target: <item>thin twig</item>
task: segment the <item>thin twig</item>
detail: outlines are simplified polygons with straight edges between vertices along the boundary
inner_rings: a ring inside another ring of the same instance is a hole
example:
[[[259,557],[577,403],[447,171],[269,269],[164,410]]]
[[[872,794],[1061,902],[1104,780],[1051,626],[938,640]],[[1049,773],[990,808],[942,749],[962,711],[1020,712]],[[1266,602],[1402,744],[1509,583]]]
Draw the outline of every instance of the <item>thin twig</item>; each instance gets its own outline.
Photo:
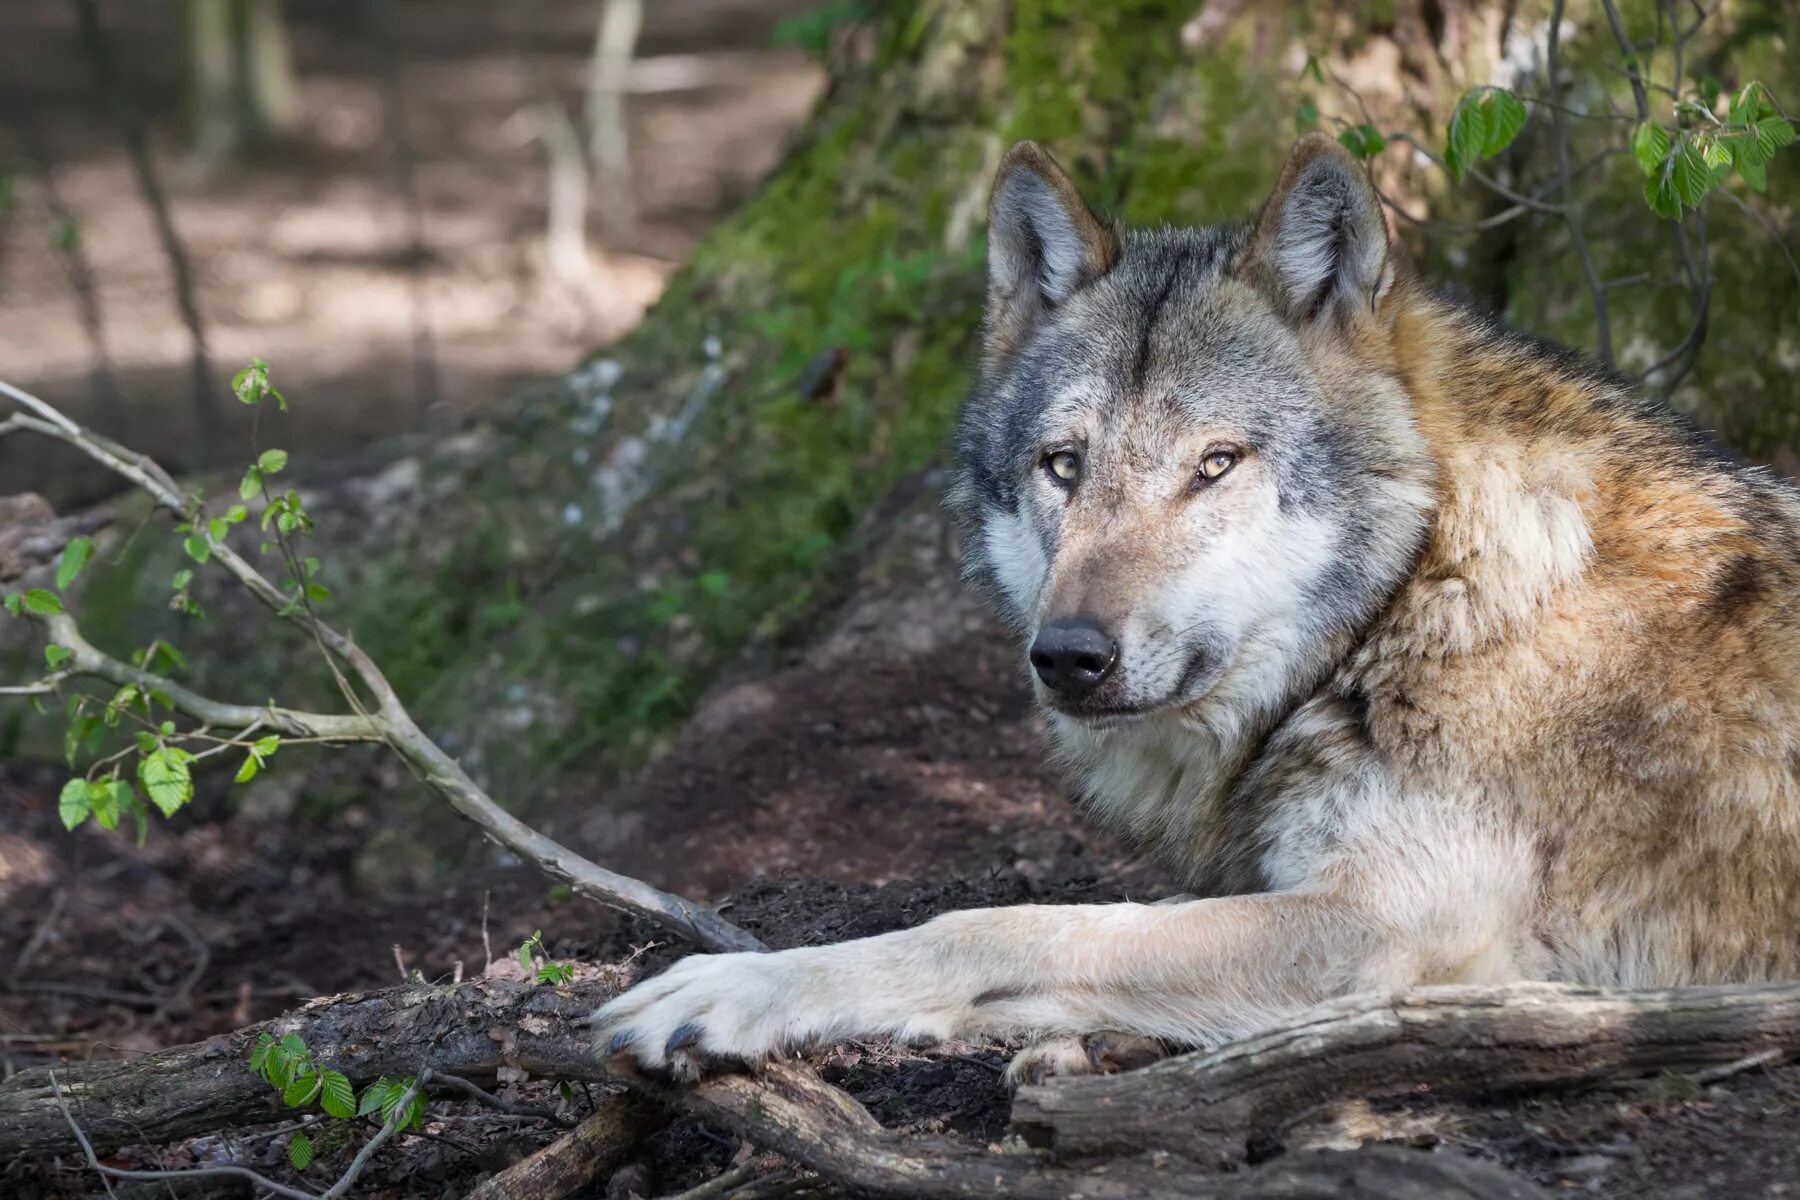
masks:
[[[461,1077],[440,1072],[433,1075],[434,1080],[459,1090],[473,1100],[508,1115],[527,1117],[548,1121],[562,1128],[573,1128],[578,1122],[549,1109],[538,1106],[517,1104],[502,1099]]]
[[[1564,111],[1558,101],[1560,30],[1566,0],[1556,0],[1551,12],[1547,34],[1545,85],[1550,99],[1557,176],[1562,199],[1562,214],[1569,232],[1571,244],[1586,280],[1594,305],[1596,332],[1596,354],[1604,364],[1611,365],[1614,360],[1607,292],[1591,254],[1582,225],[1579,201],[1574,188],[1568,153],[1568,138]]]
[[[149,1181],[163,1181],[171,1179],[232,1178],[242,1180],[288,1200],[320,1200],[314,1194],[291,1188],[271,1180],[248,1168],[236,1166],[197,1167],[178,1171],[154,1171],[130,1170],[105,1166],[98,1159],[89,1140],[72,1113],[54,1071],[49,1074],[56,1101],[67,1124],[78,1142],[90,1168],[103,1178]],[[397,1117],[403,1110],[396,1110]]]

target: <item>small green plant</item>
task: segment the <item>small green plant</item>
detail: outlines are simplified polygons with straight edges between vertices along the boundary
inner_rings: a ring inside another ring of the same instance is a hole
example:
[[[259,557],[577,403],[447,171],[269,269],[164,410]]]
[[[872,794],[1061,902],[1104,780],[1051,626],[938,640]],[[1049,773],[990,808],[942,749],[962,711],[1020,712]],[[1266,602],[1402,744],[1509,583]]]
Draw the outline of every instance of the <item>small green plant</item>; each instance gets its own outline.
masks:
[[[538,983],[562,984],[570,981],[575,976],[572,963],[550,961],[542,943],[542,930],[536,931],[519,946],[517,953],[520,962],[526,973]]]
[[[278,1039],[266,1031],[259,1036],[248,1061],[252,1070],[281,1094],[284,1103],[297,1109],[316,1105],[327,1116],[344,1122],[378,1114],[384,1126],[395,1119],[402,1103],[408,1105],[396,1126],[396,1130],[419,1129],[427,1108],[427,1099],[416,1077],[398,1078],[383,1076],[365,1088],[359,1100],[347,1075],[319,1065],[301,1037],[291,1034]],[[315,1156],[311,1138],[303,1131],[295,1134],[289,1145],[289,1160],[296,1170],[304,1171]]]

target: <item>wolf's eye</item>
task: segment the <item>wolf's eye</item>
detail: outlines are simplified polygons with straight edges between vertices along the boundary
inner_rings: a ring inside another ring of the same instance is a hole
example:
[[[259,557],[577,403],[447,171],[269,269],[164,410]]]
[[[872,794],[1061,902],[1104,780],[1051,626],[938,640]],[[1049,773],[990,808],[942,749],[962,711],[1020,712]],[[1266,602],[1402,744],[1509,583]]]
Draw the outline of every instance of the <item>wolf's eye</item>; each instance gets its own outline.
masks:
[[[1072,485],[1080,479],[1081,465],[1079,457],[1074,451],[1060,450],[1047,455],[1044,460],[1045,469],[1057,480],[1063,484]]]
[[[1228,451],[1213,451],[1203,461],[1200,468],[1200,477],[1209,482],[1218,479],[1226,473],[1235,465],[1237,458],[1235,453]]]

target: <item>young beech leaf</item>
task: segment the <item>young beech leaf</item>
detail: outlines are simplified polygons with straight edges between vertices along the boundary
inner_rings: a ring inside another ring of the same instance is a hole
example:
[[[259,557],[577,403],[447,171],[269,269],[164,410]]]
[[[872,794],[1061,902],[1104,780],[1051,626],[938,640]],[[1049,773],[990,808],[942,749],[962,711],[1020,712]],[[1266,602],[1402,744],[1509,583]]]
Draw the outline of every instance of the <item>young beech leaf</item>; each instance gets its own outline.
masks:
[[[234,783],[246,783],[254,779],[261,765],[255,754],[249,754],[245,758],[234,778]]]
[[[66,590],[79,575],[90,559],[93,551],[93,543],[88,537],[77,537],[69,542],[61,552],[55,576],[57,589]]]
[[[284,469],[288,461],[288,455],[284,450],[272,449],[262,453],[259,457],[257,466],[265,476],[277,473]]]
[[[300,1107],[311,1103],[318,1094],[322,1086],[322,1077],[312,1071],[310,1066],[297,1067],[283,1094],[283,1100],[289,1107]]]
[[[239,491],[240,497],[246,501],[254,499],[261,491],[263,487],[263,480],[262,473],[259,468],[253,465],[246,472],[240,484]]]
[[[185,551],[194,561],[203,564],[209,560],[211,551],[210,544],[205,536],[198,534],[192,534],[183,540],[183,547]]]
[[[67,648],[53,643],[45,647],[44,655],[47,666],[53,671],[60,669],[72,656],[72,652]]]
[[[110,781],[96,781],[88,784],[88,799],[95,819],[106,831],[116,830],[121,813],[118,796]]]
[[[166,817],[170,817],[193,798],[191,771],[182,751],[168,747],[164,747],[140,760],[138,770],[139,779],[150,799]]]
[[[59,815],[66,828],[72,831],[84,822],[92,813],[86,779],[75,778],[68,781],[63,787],[59,796]]]
[[[22,605],[25,612],[41,616],[61,614],[64,610],[60,598],[53,592],[42,589],[30,589],[24,593]]]
[[[304,1131],[295,1133],[289,1143],[288,1154],[290,1162],[296,1171],[305,1171],[313,1161],[314,1153],[313,1143]]]
[[[1645,174],[1650,175],[1660,171],[1668,154],[1670,142],[1667,130],[1653,122],[1642,122],[1635,128],[1632,138],[1632,152]]]
[[[1501,88],[1492,88],[1482,94],[1485,135],[1482,151],[1483,157],[1492,157],[1500,153],[1510,145],[1527,121],[1527,111],[1524,105],[1511,91]]]
[[[332,1070],[325,1070],[321,1075],[320,1105],[329,1115],[342,1119],[348,1119],[356,1115],[356,1097],[350,1081],[342,1073]]]

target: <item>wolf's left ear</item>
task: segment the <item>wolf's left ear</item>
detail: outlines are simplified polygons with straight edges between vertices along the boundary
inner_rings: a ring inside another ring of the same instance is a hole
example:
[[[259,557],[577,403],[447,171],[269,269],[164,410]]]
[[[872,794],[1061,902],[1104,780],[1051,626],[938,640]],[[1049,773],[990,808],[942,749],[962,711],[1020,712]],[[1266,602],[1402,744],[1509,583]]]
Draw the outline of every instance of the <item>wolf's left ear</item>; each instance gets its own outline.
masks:
[[[1009,356],[1048,312],[1115,265],[1120,243],[1113,229],[1096,218],[1065,173],[1042,147],[1026,140],[1012,147],[999,166],[989,205],[987,304],[984,325],[984,349],[991,364]]]
[[[1383,211],[1363,164],[1336,141],[1319,132],[1302,138],[1291,153],[1276,188],[1261,213],[1239,265],[1239,274],[1264,290],[1290,319],[1302,324],[1372,312],[1375,303],[1392,285],[1394,272]]]

